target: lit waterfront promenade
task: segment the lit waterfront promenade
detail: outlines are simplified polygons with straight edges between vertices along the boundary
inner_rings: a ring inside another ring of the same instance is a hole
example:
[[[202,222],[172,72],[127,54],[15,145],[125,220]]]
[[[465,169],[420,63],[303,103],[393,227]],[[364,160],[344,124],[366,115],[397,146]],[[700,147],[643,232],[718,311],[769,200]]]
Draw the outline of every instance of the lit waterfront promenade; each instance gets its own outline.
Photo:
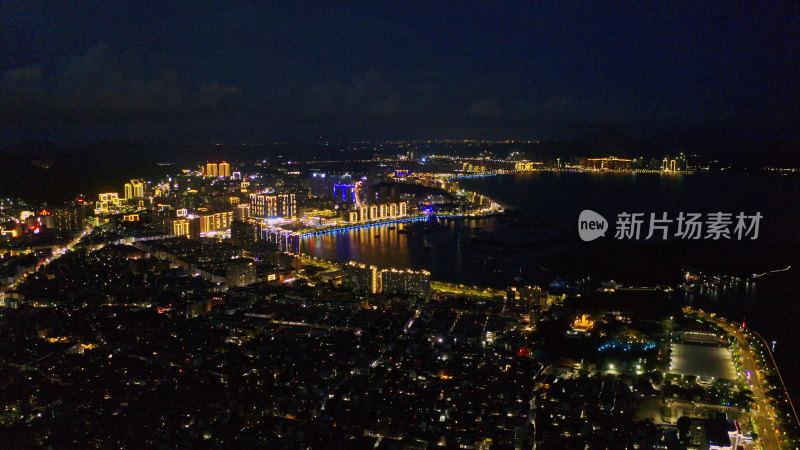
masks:
[[[765,365],[767,361],[763,356],[764,347],[770,356],[770,362],[782,385],[781,388],[792,410],[792,417],[787,418],[792,426],[800,426],[795,409],[768,345],[762,337],[753,331],[745,328],[740,324],[726,320],[712,313],[708,314],[701,310],[695,310],[686,306],[685,311],[690,314],[695,314],[701,319],[718,326],[730,336],[737,340],[739,349],[738,355],[741,359],[744,373],[739,376],[749,382],[753,395],[753,408],[750,415],[764,448],[769,450],[783,448],[782,432],[779,427],[777,414],[773,405],[777,399],[768,397],[765,387],[764,367],[758,365],[756,351],[761,355],[761,364]]]
[[[465,286],[467,285],[431,280],[431,291],[437,293],[462,296],[486,298],[493,298],[499,296],[505,296],[505,292],[501,290],[486,287],[474,286]],[[300,263],[324,268],[327,272],[341,270],[346,263],[342,263],[325,259],[310,255],[301,253],[302,254],[291,255],[298,259]]]

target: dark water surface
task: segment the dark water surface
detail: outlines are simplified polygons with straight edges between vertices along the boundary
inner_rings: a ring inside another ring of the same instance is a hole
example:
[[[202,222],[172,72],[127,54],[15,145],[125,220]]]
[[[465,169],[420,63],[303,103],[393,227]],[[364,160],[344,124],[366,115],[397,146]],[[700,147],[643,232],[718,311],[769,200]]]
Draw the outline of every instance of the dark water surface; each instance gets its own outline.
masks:
[[[800,178],[738,174],[665,175],[647,174],[534,173],[463,180],[460,186],[490,196],[511,210],[508,215],[482,219],[451,221],[409,234],[397,232],[408,224],[385,225],[306,238],[301,246],[306,253],[339,261],[355,260],[380,266],[423,268],[431,270],[433,279],[502,288],[519,282],[545,285],[557,278],[605,280],[612,279],[634,285],[678,284],[683,268],[742,276],[792,266],[791,270],[763,277],[747,288],[710,296],[689,299],[674,295],[674,299],[716,311],[736,321],[744,320],[769,340],[776,340],[776,355],[793,398],[800,399],[800,359],[794,350],[800,345],[800,192]],[[679,212],[721,212],[754,214],[759,211],[763,217],[758,240],[686,241],[679,240],[621,241],[613,239],[615,219],[620,212],[667,213],[674,219]],[[595,210],[608,220],[611,228],[606,237],[586,244],[577,237],[577,217],[583,209]]]

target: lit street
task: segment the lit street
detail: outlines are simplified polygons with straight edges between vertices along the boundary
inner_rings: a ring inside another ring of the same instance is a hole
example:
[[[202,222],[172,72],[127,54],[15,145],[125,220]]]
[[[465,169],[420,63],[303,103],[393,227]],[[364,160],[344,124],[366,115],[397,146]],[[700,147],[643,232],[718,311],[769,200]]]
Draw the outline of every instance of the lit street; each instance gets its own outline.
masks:
[[[746,351],[746,348],[751,348],[746,344],[752,341],[738,328],[698,311],[704,318],[720,326],[740,342],[739,355],[745,375],[750,374],[749,381],[753,395],[753,407],[751,413],[758,435],[762,441],[763,448],[770,450],[780,448],[778,432],[775,427],[774,412],[765,395],[762,378],[757,370],[752,351]]]

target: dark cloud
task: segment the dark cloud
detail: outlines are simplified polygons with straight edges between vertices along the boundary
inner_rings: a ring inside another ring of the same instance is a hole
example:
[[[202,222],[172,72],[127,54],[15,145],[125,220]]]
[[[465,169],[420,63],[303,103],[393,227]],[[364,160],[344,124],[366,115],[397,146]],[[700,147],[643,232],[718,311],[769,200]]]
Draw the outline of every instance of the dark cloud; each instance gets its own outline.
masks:
[[[386,79],[379,71],[371,70],[362,75],[355,76],[345,83],[337,81],[333,81],[313,85],[306,92],[302,103],[305,107],[300,111],[311,116],[332,119],[337,119],[343,116],[367,118],[379,117],[390,117],[403,113],[406,101],[395,83]]]
[[[313,138],[321,133],[352,139],[374,138],[499,137],[535,138],[570,137],[588,127],[638,127],[651,135],[663,128],[712,124],[734,133],[744,128],[779,134],[797,134],[796,119],[800,113],[800,35],[799,8],[786,3],[714,4],[699,2],[656,5],[645,3],[597,6],[556,3],[549,4],[461,2],[457,8],[443,4],[408,5],[376,3],[367,5],[228,2],[156,3],[144,8],[134,3],[87,0],[81,3],[4,1],[0,7],[0,142],[43,136],[88,139],[98,136],[153,140],[174,139],[251,141]]]
[[[659,103],[657,99],[653,97],[647,98],[625,99],[615,96],[588,96],[578,97],[568,94],[564,94],[535,101],[521,100],[516,104],[515,115],[522,120],[546,120],[565,123],[585,123],[594,122],[601,126],[605,126],[635,122],[670,123],[680,119],[675,110]],[[699,111],[695,111],[692,117],[699,118]]]
[[[28,117],[41,118],[68,118],[77,121],[100,117],[110,118],[143,117],[158,118],[182,113],[196,114],[207,108],[216,108],[240,92],[239,88],[218,83],[198,83],[177,68],[144,56],[133,50],[117,52],[104,42],[89,48],[84,54],[65,58],[53,66],[48,73],[37,66],[23,67],[6,71],[2,74],[3,84],[0,88],[0,96],[6,113],[3,121],[25,121]]]
[[[468,111],[471,115],[479,117],[497,117],[504,113],[497,98],[493,96],[480,99],[473,102],[470,106]]]
[[[2,74],[0,86],[0,107],[5,113],[0,112],[0,119],[4,114],[10,116],[14,116],[31,112],[40,109],[44,106],[45,96],[41,88],[42,72],[38,66],[29,66],[8,70]]]

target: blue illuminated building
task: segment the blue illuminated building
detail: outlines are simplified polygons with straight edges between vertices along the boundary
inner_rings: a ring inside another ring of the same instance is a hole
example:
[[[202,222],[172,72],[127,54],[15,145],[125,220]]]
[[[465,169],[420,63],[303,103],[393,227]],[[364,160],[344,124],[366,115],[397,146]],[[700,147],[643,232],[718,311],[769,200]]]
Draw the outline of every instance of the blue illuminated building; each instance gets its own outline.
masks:
[[[334,184],[334,198],[343,202],[350,203],[356,203],[356,194],[355,185],[351,184]]]

